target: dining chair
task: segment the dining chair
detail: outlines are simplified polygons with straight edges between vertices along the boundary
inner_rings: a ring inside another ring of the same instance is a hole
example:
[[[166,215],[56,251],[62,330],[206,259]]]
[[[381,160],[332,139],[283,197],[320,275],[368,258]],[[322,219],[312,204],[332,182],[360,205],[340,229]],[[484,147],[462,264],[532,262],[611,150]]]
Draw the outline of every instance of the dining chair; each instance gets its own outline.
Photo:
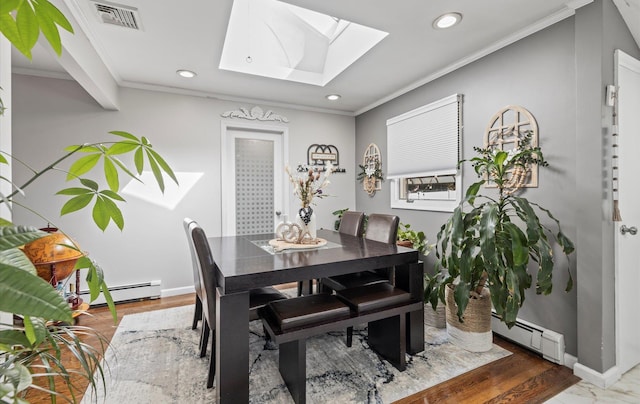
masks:
[[[361,237],[363,233],[364,229],[365,214],[363,212],[351,211],[345,211],[342,215],[339,227],[338,232],[342,234],[346,234]]]
[[[338,230],[339,233],[358,237],[362,237],[364,229],[365,217],[364,212],[352,211],[346,211],[342,214]],[[324,285],[325,278],[317,280],[317,291],[325,293],[331,293],[333,289],[330,287]],[[335,285],[338,289],[339,286]]]
[[[210,333],[211,333],[211,353],[207,383],[207,388],[212,388],[215,374],[215,335],[216,313],[216,279],[213,259],[205,231],[193,219],[185,218],[184,224],[192,256],[198,271],[201,292],[200,296],[202,307],[202,318],[203,322],[199,346],[200,350],[200,357],[205,357]],[[288,298],[272,286],[249,290],[249,305],[248,322],[259,318],[257,310],[270,302]]]
[[[351,289],[381,283],[388,283],[393,284],[393,268],[383,268],[375,270],[371,270],[346,274],[321,279],[322,291],[332,290],[337,292],[347,289]],[[366,231],[365,230],[364,239],[376,241],[387,244],[396,244],[399,221],[399,217],[394,215],[380,214],[374,214],[369,215]],[[352,343],[353,327],[347,328],[347,346],[351,347]]]
[[[194,282],[194,287],[196,295],[195,298],[195,307],[193,319],[192,324],[192,329],[195,330],[197,328],[198,322],[203,319],[202,306],[202,285],[199,272],[196,253],[194,248],[192,248],[192,244],[189,239],[192,266]],[[191,219],[186,218],[183,222],[183,225],[186,233],[189,235],[189,228],[192,223],[196,223]]]

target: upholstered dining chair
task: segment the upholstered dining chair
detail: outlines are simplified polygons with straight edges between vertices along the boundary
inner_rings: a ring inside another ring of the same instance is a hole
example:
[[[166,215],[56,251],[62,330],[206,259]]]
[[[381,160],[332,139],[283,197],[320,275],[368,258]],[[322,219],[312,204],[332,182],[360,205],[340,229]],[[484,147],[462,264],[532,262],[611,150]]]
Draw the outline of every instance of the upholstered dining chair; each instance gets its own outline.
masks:
[[[363,212],[351,211],[345,211],[342,215],[338,231],[342,234],[346,234],[361,237],[363,233],[364,229],[364,221],[365,215]]]
[[[189,227],[194,221],[190,219],[184,219],[183,224],[184,228],[189,240],[193,275],[194,281],[194,287],[196,295],[195,298],[195,307],[194,314],[192,322],[192,328],[194,331],[197,327],[199,321],[203,319],[202,306],[202,286],[200,278],[199,269],[197,262],[197,258],[195,250],[192,245],[189,234]]]
[[[364,212],[352,211],[344,211],[341,218],[338,230],[339,233],[358,237],[362,237],[364,229],[365,217]],[[317,279],[317,291],[325,293],[331,293],[334,289],[329,286],[325,286],[324,283],[325,279]],[[340,285],[333,285],[339,289]]]
[[[393,283],[393,268],[382,268],[380,269],[346,274],[322,279],[320,283],[323,291],[333,290],[337,292],[347,289],[351,289],[381,283]],[[367,226],[364,236],[365,239],[390,244],[396,244],[399,221],[399,217],[394,215],[380,214],[369,214]],[[353,328],[349,327],[347,330],[347,346],[351,347],[352,343]]]
[[[216,308],[216,281],[213,258],[205,232],[193,219],[185,218],[184,223],[194,264],[198,269],[200,289],[200,297],[202,308],[202,318],[203,322],[199,346],[200,350],[200,357],[205,357],[210,333],[211,331],[211,353],[207,383],[207,388],[212,388],[215,374],[215,340]],[[273,287],[267,287],[251,290],[249,296],[250,309],[248,315],[248,321],[259,319],[257,309],[270,302],[288,298]]]

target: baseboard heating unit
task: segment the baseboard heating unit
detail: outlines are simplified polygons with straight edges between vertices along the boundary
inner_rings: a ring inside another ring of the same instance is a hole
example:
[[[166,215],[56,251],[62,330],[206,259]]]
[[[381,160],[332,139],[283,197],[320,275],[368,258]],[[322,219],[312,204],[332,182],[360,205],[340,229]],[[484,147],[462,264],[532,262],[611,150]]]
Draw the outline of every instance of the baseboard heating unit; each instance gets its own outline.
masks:
[[[542,354],[544,358],[557,364],[564,365],[565,348],[564,337],[562,334],[549,330],[543,328],[520,319],[517,320],[515,325],[510,329],[503,323],[497,315],[493,311],[492,316],[492,331],[524,347]]]
[[[153,280],[153,281],[117,286],[110,286],[109,291],[115,303],[120,302],[144,299],[156,299],[160,297],[161,293],[161,280]],[[80,296],[83,300],[88,302],[90,298],[89,290],[80,290]],[[92,306],[106,304],[106,302],[102,294],[92,303]]]

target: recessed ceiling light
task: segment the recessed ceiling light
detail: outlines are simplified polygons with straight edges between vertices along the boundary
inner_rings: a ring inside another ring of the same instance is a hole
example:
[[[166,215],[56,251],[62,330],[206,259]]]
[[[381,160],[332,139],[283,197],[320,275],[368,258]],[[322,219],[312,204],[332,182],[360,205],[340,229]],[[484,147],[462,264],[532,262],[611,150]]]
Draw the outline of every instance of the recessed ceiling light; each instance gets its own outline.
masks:
[[[182,70],[177,70],[177,72],[176,73],[182,77],[187,78],[192,78],[196,76],[196,73],[192,71],[188,70],[180,69]]]
[[[329,94],[331,95],[327,95],[326,98],[331,101],[334,101],[339,99],[342,97],[338,94]]]
[[[453,13],[448,13],[441,16],[435,19],[433,23],[433,27],[437,29],[444,29],[449,28],[459,23],[462,18],[462,14],[455,12],[451,12]]]

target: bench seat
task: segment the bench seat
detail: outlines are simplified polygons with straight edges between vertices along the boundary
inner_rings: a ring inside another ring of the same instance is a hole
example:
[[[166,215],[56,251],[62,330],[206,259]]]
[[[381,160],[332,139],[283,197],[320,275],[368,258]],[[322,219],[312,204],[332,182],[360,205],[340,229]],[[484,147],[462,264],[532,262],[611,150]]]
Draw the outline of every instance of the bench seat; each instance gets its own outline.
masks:
[[[296,297],[280,301],[272,302],[260,309],[259,314],[263,321],[264,328],[274,342],[279,345],[279,370],[296,404],[305,403],[306,399],[306,338],[364,323],[369,325],[369,345],[402,372],[406,366],[406,314],[423,308],[424,304],[421,300],[411,299],[409,293],[389,285],[391,289],[385,287],[372,289],[359,292],[344,290],[344,296],[331,295],[323,293]]]

